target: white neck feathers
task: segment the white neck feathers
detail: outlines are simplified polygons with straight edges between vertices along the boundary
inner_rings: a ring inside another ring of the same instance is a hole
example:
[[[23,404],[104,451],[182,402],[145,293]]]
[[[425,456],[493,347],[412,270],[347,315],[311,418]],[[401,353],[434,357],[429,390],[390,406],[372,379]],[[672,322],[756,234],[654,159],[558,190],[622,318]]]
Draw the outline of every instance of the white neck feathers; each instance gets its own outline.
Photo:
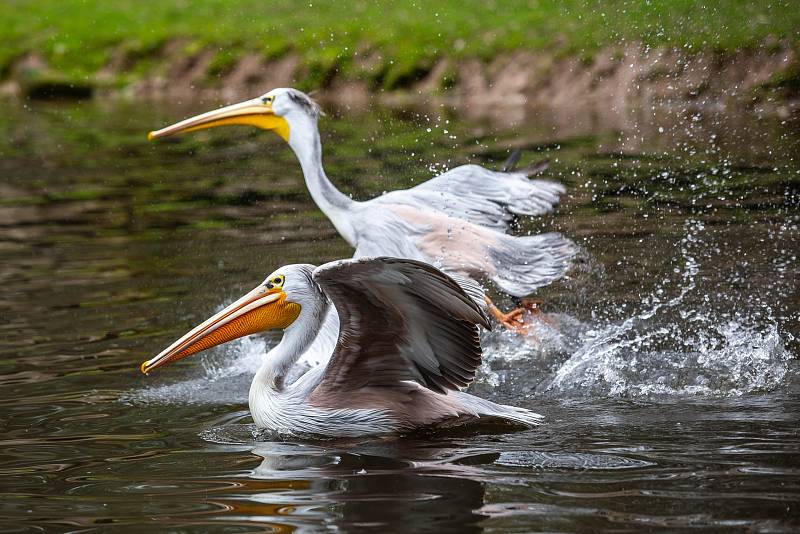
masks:
[[[251,399],[255,388],[267,388],[274,391],[281,391],[284,387],[284,380],[289,371],[314,341],[321,329],[328,306],[330,305],[326,299],[303,299],[310,301],[301,304],[301,311],[298,317],[290,326],[285,329],[281,341],[267,353],[266,358],[255,376],[251,388]]]
[[[306,115],[298,115],[291,118],[289,144],[295,153],[300,163],[309,192],[317,205],[333,223],[337,230],[352,246],[356,246],[354,229],[348,216],[357,203],[341,192],[330,182],[322,166],[322,147],[316,121]]]

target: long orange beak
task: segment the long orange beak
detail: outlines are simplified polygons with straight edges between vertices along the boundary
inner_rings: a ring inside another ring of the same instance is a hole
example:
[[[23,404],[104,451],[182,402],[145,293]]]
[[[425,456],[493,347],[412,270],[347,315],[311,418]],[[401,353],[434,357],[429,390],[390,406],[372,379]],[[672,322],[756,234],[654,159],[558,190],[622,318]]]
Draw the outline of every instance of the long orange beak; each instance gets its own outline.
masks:
[[[142,363],[140,370],[146,374],[156,368],[181,359],[201,351],[237,338],[272,329],[282,329],[287,327],[296,319],[300,312],[300,305],[286,301],[286,294],[279,288],[270,289],[260,285],[223,310],[197,326],[153,358]]]
[[[226,125],[249,125],[274,132],[288,143],[290,131],[288,122],[284,118],[274,114],[271,103],[264,104],[259,99],[255,99],[228,106],[193,117],[156,131],[148,132],[148,139],[151,140],[176,134],[201,130]]]

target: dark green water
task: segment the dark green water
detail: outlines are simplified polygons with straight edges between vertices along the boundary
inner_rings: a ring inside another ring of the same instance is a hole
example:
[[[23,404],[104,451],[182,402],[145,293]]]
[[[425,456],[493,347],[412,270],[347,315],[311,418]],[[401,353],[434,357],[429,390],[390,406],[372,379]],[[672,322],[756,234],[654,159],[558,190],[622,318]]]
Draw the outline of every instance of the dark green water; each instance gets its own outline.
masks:
[[[570,191],[554,216],[526,223],[520,231],[559,230],[584,249],[569,277],[538,294],[556,326],[539,330],[538,344],[499,331],[486,336],[486,363],[474,388],[479,395],[535,409],[548,419],[540,429],[504,434],[474,428],[454,434],[343,442],[266,442],[253,439],[246,404],[248,383],[271,338],[246,339],[144,377],[137,365],[284,263],[326,261],[351,255],[348,247],[309,199],[293,154],[277,138],[245,129],[217,130],[158,144],[146,143],[144,132],[213,106],[203,102],[184,110],[144,103],[4,104],[0,110],[0,459],[0,530],[93,532],[251,532],[255,531],[476,532],[701,530],[792,531],[800,528],[800,392],[797,367],[800,330],[800,160],[800,123],[749,115],[667,110],[601,118],[577,112],[571,117],[498,112],[502,119],[468,119],[451,112],[336,112],[322,121],[326,169],[338,186],[360,199],[424,180],[437,170],[470,161],[497,166],[512,145],[526,147],[524,161],[550,157],[549,178],[563,182]]]

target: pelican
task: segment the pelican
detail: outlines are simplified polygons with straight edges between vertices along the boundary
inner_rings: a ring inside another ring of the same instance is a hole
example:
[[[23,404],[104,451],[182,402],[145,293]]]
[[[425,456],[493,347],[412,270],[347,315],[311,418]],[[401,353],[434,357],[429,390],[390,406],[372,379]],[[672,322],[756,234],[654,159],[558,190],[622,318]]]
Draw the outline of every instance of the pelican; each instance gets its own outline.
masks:
[[[494,172],[476,165],[465,165],[454,168],[410,189],[393,191],[363,202],[355,201],[334,187],[323,169],[321,144],[318,126],[321,107],[306,94],[291,88],[278,88],[254,99],[231,105],[190,118],[148,134],[150,140],[225,125],[249,125],[273,132],[287,142],[298,158],[310,195],[344,239],[355,248],[354,257],[390,256],[414,259],[432,264],[448,272],[479,279],[488,278],[502,291],[514,297],[525,297],[562,276],[568,268],[575,249],[571,241],[556,233],[527,236],[513,236],[505,233],[518,216],[534,216],[550,212],[564,190],[562,185],[542,180],[530,180],[526,172]],[[510,329],[517,330],[522,327],[521,308],[505,315],[487,299],[488,309],[497,320]]]
[[[278,268],[253,290],[196,327],[140,367],[144,373],[222,343],[251,334],[274,329],[284,330],[282,338],[267,354],[249,389],[249,406],[255,424],[278,434],[339,437],[403,433],[422,427],[457,425],[484,418],[535,427],[543,417],[525,409],[497,404],[460,391],[473,380],[481,359],[479,327],[490,328],[482,305],[482,291],[477,284],[466,279],[457,281],[435,268],[419,261],[384,257],[341,260],[319,266],[296,264]],[[327,352],[329,357],[288,384],[287,375],[306,352]]]

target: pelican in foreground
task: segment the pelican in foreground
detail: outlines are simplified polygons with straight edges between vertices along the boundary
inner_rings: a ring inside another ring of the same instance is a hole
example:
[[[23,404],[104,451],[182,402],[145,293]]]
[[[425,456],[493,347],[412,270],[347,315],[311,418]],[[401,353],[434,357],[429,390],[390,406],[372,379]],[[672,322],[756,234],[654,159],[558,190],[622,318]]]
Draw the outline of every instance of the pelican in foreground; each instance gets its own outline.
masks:
[[[573,243],[556,232],[526,237],[505,234],[518,216],[535,216],[550,212],[564,190],[562,185],[542,180],[531,180],[526,172],[494,172],[476,165],[465,165],[454,168],[410,189],[393,191],[363,202],[355,201],[338,190],[327,177],[322,165],[322,150],[318,127],[320,108],[310,97],[295,89],[282,88],[273,90],[260,97],[205,113],[148,134],[150,139],[226,125],[249,125],[273,132],[289,144],[299,160],[307,186],[313,199],[348,243],[355,248],[354,257],[389,256],[413,259],[432,264],[447,272],[478,279],[488,278],[502,291],[516,298],[529,296],[537,289],[563,276],[575,251]],[[505,315],[490,303],[489,310],[506,328],[520,328],[520,309]]]
[[[282,340],[268,352],[250,387],[249,406],[255,425],[281,434],[338,437],[401,433],[428,426],[457,425],[484,418],[535,426],[542,416],[524,409],[497,404],[460,391],[473,380],[481,359],[479,327],[490,327],[481,305],[481,288],[467,280],[456,281],[430,265],[413,260],[386,258],[335,261],[318,267],[300,264],[284,266],[269,275],[261,285],[192,330],[140,367],[144,373],[211,347],[247,335],[273,329],[283,329]],[[308,352],[327,352],[328,357],[288,385],[287,375],[298,360]]]

